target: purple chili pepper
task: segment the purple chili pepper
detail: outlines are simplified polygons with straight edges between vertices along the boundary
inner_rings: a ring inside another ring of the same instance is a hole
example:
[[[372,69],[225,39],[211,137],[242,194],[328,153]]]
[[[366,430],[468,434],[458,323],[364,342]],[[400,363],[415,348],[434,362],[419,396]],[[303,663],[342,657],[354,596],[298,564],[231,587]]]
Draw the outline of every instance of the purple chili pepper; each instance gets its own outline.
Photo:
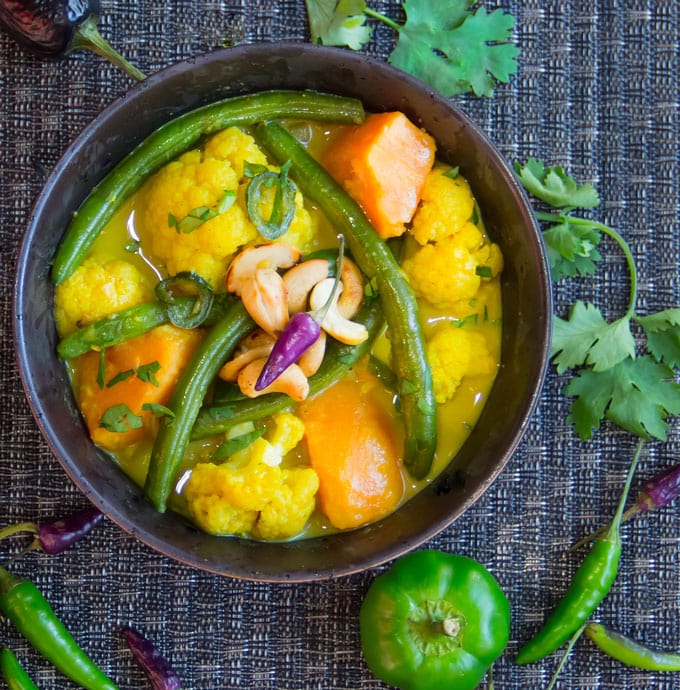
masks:
[[[139,632],[130,626],[123,629],[123,634],[129,647],[140,666],[146,671],[154,690],[180,690],[181,682],[178,676],[155,646]]]
[[[680,464],[661,472],[646,482],[643,486],[635,502],[622,516],[622,521],[628,520],[638,514],[654,509],[666,507],[680,494]],[[576,549],[602,535],[608,528],[608,524],[577,542],[571,549]]]
[[[89,533],[93,528],[104,516],[95,506],[89,506],[84,509],[73,514],[50,523],[34,523],[28,522],[10,526],[0,530],[0,540],[21,532],[28,532],[36,535],[33,541],[19,556],[32,550],[41,550],[49,555],[57,555],[68,548]]]
[[[275,343],[254,387],[256,391],[261,391],[273,383],[289,366],[297,361],[316,341],[319,337],[321,332],[321,324],[334,301],[341,285],[341,276],[344,251],[344,236],[339,234],[340,245],[336,270],[335,282],[330,295],[323,307],[313,312],[299,312],[293,315]]]

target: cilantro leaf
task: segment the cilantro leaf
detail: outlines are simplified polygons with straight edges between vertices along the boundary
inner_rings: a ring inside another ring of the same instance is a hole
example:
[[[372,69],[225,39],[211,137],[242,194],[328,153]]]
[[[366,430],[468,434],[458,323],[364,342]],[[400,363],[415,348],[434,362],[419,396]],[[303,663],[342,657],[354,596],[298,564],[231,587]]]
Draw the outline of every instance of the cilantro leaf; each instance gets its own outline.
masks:
[[[365,5],[364,0],[306,0],[306,4],[310,27],[312,42],[328,45],[343,46],[345,45],[354,50],[359,50],[371,39],[371,28],[365,25],[366,17],[364,13]]]
[[[556,208],[593,208],[599,205],[600,201],[597,191],[591,184],[578,184],[573,177],[566,173],[561,166],[548,167],[538,160],[530,157],[524,165],[516,163],[515,168],[521,183],[527,190],[537,198]]]
[[[146,411],[150,411],[155,418],[160,418],[166,416],[171,418],[175,418],[175,413],[169,408],[161,404],[157,403],[144,403],[142,406],[142,410]]]
[[[489,13],[482,7],[471,13],[470,8],[475,0],[453,0],[447,3],[436,3],[429,0],[404,0],[403,7],[407,21],[402,25],[386,22],[400,33],[397,45],[388,58],[391,64],[421,79],[448,97],[472,91],[476,96],[491,96],[497,81],[506,82],[517,69],[516,58],[520,50],[509,41],[514,27],[514,17],[498,9]],[[372,16],[384,19],[374,12],[368,12]]]
[[[256,440],[264,435],[266,428],[261,427],[228,439],[216,449],[212,456],[213,459],[224,459],[249,446]]]
[[[647,345],[649,350],[658,362],[662,362],[671,367],[680,367],[680,308],[672,308],[635,319],[641,324],[647,336]]]
[[[567,277],[592,275],[595,271],[597,263],[601,258],[597,246],[601,240],[601,234],[597,228],[593,226],[569,223],[568,217],[543,231],[543,237],[550,266],[551,276],[555,282]]]
[[[605,418],[622,428],[644,438],[654,437],[665,441],[668,428],[665,417],[680,413],[680,386],[672,380],[673,370],[657,362],[652,357],[645,355],[634,360],[627,358],[608,370],[599,372],[589,369],[582,370],[563,390],[566,395],[575,397],[568,420],[575,428],[581,439],[586,440],[592,437],[592,432],[599,428],[601,420]]]
[[[159,383],[155,376],[161,368],[159,361],[154,361],[149,363],[139,366],[136,371],[137,378],[146,383],[150,383],[156,387],[158,387]]]
[[[106,408],[99,421],[99,426],[111,432],[119,433],[123,433],[133,429],[139,429],[142,425],[142,421],[141,417],[133,413],[127,405],[123,403]]]
[[[559,373],[578,366],[591,365],[595,371],[603,371],[609,369],[627,357],[635,359],[635,342],[630,330],[630,319],[626,316],[608,324],[600,312],[593,304],[585,304],[579,300],[571,308],[568,321],[555,316],[551,347],[551,355]]]

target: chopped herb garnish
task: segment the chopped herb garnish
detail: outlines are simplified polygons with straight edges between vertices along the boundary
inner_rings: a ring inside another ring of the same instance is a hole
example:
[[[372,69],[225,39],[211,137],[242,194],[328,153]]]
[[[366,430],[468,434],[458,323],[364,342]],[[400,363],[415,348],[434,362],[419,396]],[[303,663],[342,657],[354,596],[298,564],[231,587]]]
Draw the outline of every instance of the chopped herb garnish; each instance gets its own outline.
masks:
[[[263,436],[266,430],[264,426],[234,437],[227,440],[216,449],[212,456],[213,459],[224,459],[245,448],[252,444],[254,441]]]
[[[127,405],[121,403],[108,408],[103,414],[99,422],[99,426],[111,432],[118,433],[123,433],[133,429],[139,429],[142,425],[142,421],[141,417],[133,413]]]
[[[96,380],[99,388],[103,389],[105,385],[105,374],[106,352],[106,348],[102,348],[99,353],[97,376]]]
[[[158,361],[155,361],[139,366],[136,371],[136,375],[141,381],[152,384],[157,387],[159,386],[159,381],[155,378],[155,374],[162,368]]]
[[[483,278],[490,278],[493,276],[492,267],[485,265],[478,265],[475,270],[475,274]]]
[[[109,388],[135,375],[135,369],[130,369],[128,370],[122,371],[117,374],[111,379],[107,382],[106,387]]]
[[[139,251],[140,247],[140,242],[137,240],[130,240],[125,246],[125,251],[129,253],[136,253]]]
[[[244,177],[250,179],[267,172],[270,170],[265,165],[252,163],[248,161],[244,161]]]
[[[214,207],[202,206],[193,209],[188,212],[186,216],[179,220],[171,213],[168,214],[168,227],[174,227],[177,232],[186,234],[194,231],[206,222],[225,212],[232,206],[236,199],[236,191],[226,189]]]
[[[443,176],[448,178],[455,179],[459,177],[460,171],[459,165],[454,167],[450,168],[447,172],[443,173]]]
[[[478,323],[478,313],[472,313],[461,319],[457,319],[451,322],[454,327],[461,328],[470,325],[474,325]]]
[[[175,413],[169,408],[163,405],[156,403],[144,403],[142,406],[142,410],[149,411],[153,414],[154,417],[158,418],[166,416],[171,418],[175,418]]]

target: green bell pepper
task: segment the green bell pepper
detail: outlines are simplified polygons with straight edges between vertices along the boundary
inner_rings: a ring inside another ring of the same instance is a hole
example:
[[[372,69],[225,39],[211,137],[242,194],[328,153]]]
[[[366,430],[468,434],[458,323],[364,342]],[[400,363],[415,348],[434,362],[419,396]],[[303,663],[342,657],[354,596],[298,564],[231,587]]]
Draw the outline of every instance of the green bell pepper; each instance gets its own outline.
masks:
[[[375,579],[363,600],[360,612],[360,627],[362,651],[369,668],[381,680],[403,690],[472,690],[477,687],[492,664],[501,654],[508,643],[510,627],[510,608],[508,600],[495,579],[481,564],[468,557],[431,550],[411,553],[396,561],[392,568]]]

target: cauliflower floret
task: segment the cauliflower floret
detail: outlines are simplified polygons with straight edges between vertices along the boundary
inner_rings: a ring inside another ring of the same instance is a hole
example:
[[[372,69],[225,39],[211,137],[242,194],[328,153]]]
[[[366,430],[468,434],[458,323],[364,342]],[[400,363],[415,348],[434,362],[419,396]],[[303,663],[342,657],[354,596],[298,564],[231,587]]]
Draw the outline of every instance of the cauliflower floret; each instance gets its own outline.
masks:
[[[55,290],[55,316],[58,332],[62,338],[82,326],[129,307],[153,300],[153,287],[140,270],[131,263],[117,259],[104,259],[96,257],[90,257],[81,264],[72,275],[57,286]]]
[[[190,512],[196,523],[207,532],[215,534],[234,534],[265,539],[287,539],[301,531],[315,507],[315,498],[319,485],[318,474],[309,467],[282,468],[281,463],[285,455],[296,447],[304,435],[304,425],[300,419],[288,412],[274,416],[274,428],[267,439],[259,438],[246,448],[234,454],[225,464],[200,463],[195,466],[183,492]]]
[[[211,137],[206,143],[203,154],[207,158],[212,158],[229,162],[239,180],[243,180],[244,174],[244,162],[256,165],[268,166],[268,162],[264,153],[257,145],[253,137],[236,127],[229,127]]]
[[[217,288],[224,279],[229,258],[242,246],[258,236],[241,203],[233,203],[225,212],[219,213],[191,230],[183,231],[177,224],[197,209],[215,209],[226,192],[236,193],[238,186],[238,175],[228,161],[204,157],[200,151],[194,150],[186,153],[163,168],[151,178],[145,190],[144,204],[138,217],[141,236],[149,239],[151,251],[165,266],[170,275],[183,271],[195,271]]]
[[[203,150],[191,150],[164,167],[150,179],[145,188],[143,206],[138,217],[140,232],[149,245],[151,252],[171,275],[184,271],[194,271],[209,281],[214,288],[221,287],[230,258],[244,245],[263,241],[247,213],[246,190],[250,180],[244,177],[244,162],[273,169],[268,163],[265,155],[249,134],[232,127],[217,133],[208,140]],[[295,199],[296,211],[289,230],[281,238],[305,252],[312,248],[316,230],[309,212],[304,208],[302,194],[298,192]],[[182,220],[197,212],[212,215],[194,227],[182,228]],[[224,211],[215,213],[226,193],[235,195],[233,203]],[[271,212],[271,199],[262,204],[262,216],[268,218]]]
[[[495,361],[489,352],[486,340],[481,333],[454,326],[437,330],[427,343],[427,357],[430,365],[436,402],[442,404],[451,399],[465,376],[491,373],[495,365]]]
[[[452,178],[444,174],[450,169],[446,166],[438,165],[427,176],[421,197],[421,203],[412,221],[411,234],[422,246],[428,242],[435,242],[456,234],[471,218],[474,208],[474,198],[467,182],[463,177],[459,176]]]
[[[425,244],[403,262],[402,268],[418,297],[426,299],[437,308],[451,310],[457,315],[456,308],[467,305],[475,298],[482,280],[494,278],[502,268],[502,259],[499,248],[494,245],[486,245],[482,234],[472,223],[466,223],[457,234],[433,244]]]

